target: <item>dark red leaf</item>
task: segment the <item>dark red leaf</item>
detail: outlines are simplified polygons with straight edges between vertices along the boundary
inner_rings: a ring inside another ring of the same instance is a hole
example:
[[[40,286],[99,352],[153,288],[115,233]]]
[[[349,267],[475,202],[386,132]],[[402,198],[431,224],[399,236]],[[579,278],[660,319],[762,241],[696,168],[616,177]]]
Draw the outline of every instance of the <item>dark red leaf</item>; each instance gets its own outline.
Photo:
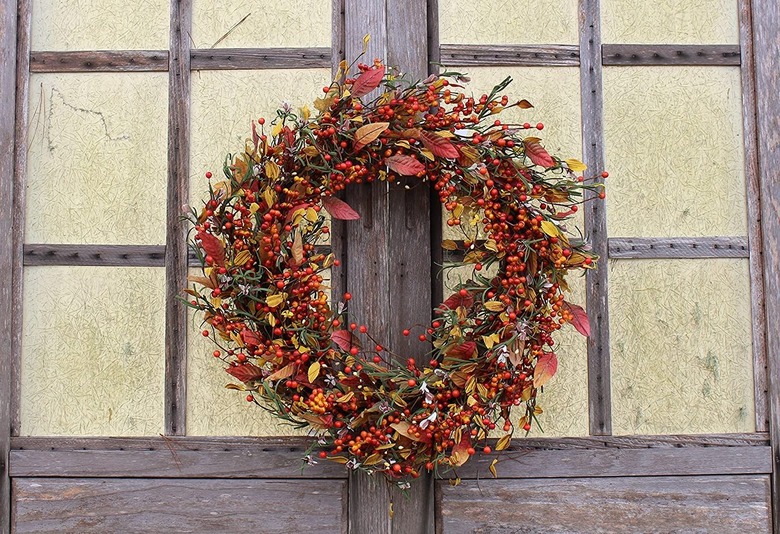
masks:
[[[474,299],[473,295],[469,293],[465,296],[461,296],[459,292],[453,294],[444,301],[441,305],[442,308],[446,308],[454,310],[461,306],[468,309],[474,304]]]
[[[420,135],[420,138],[424,145],[436,156],[451,159],[457,159],[460,155],[455,146],[446,138],[432,132],[423,131]]]
[[[224,370],[231,375],[242,382],[246,383],[248,382],[262,379],[262,370],[261,368],[250,363],[246,363],[236,366],[230,366]]]
[[[525,140],[524,143],[526,154],[533,163],[547,168],[553,167],[555,166],[555,162],[548,152],[536,141],[530,140]]]
[[[255,347],[261,344],[261,340],[257,333],[247,329],[241,330],[241,337],[244,343],[244,344]]]
[[[362,348],[357,338],[350,332],[346,330],[337,330],[332,333],[331,338],[334,343],[343,350],[347,352],[353,347]]]
[[[468,359],[472,358],[477,350],[476,342],[472,341],[468,341],[450,348],[447,352],[447,355],[450,356],[461,359]]]
[[[218,238],[211,234],[201,231],[197,233],[197,239],[199,239],[201,243],[201,247],[207,255],[213,257],[213,265],[220,266],[224,265],[225,257],[224,245]]]
[[[400,175],[413,176],[426,170],[424,164],[408,155],[397,154],[385,159],[386,163],[390,169]]]
[[[364,72],[357,78],[352,87],[352,96],[357,97],[361,97],[371,92],[379,86],[385,74],[385,67],[384,66],[377,68],[373,68]]]
[[[333,219],[348,220],[355,220],[360,219],[360,215],[351,208],[348,204],[337,198],[333,197],[322,197],[322,203],[326,210],[329,212]]]
[[[589,338],[591,332],[588,315],[584,309],[577,305],[566,302],[563,302],[565,306],[573,316],[571,323],[579,333]]]

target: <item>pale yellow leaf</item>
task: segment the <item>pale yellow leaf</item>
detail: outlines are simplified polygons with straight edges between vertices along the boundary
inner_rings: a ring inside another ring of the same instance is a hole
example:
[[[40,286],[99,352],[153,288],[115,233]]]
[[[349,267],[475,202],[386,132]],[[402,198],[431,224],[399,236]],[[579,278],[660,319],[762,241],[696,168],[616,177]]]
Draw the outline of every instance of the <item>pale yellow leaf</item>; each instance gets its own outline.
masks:
[[[308,379],[310,383],[314,383],[318,376],[320,372],[321,366],[319,362],[313,362],[309,367],[307,374]]]

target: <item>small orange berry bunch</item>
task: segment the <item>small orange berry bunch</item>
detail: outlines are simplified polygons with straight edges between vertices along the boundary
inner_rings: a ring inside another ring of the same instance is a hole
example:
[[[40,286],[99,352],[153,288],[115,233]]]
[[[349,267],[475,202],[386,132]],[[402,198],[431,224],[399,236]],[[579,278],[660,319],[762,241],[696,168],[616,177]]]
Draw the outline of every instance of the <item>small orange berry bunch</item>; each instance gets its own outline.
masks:
[[[228,387],[243,391],[249,400],[295,426],[310,429],[318,438],[309,455],[347,464],[350,468],[382,473],[402,484],[428,470],[438,473],[463,465],[477,450],[492,452],[486,438],[493,430],[504,430],[495,449],[506,448],[516,426],[527,432],[540,412],[536,396],[558,368],[553,334],[568,322],[587,336],[590,330],[584,310],[564,298],[569,271],[594,268],[596,256],[568,230],[567,221],[577,210],[585,190],[600,191],[601,185],[582,178],[583,163],[550,155],[531,132],[543,126],[500,121],[501,112],[510,107],[531,108],[527,101],[512,102],[502,94],[510,78],[477,99],[463,92],[464,75],[449,72],[412,82],[376,61],[350,76],[346,64],[314,103],[315,113],[283,107],[272,122],[255,121],[243,151],[227,159],[223,181],[209,180],[208,199],[190,214],[193,229],[190,245],[200,261],[201,274],[190,278],[188,303],[202,314],[204,333],[218,345],[213,355],[225,361],[225,370],[238,381]],[[342,189],[376,181],[430,182],[446,211],[449,225],[462,231],[464,240],[445,240],[441,246],[460,258],[455,265],[471,267],[417,337],[431,346],[428,364],[396,356],[349,313],[349,294],[334,308],[324,286],[326,270],[339,268],[339,261],[321,245],[329,232],[325,211],[334,219],[354,220],[360,215],[336,196]]]

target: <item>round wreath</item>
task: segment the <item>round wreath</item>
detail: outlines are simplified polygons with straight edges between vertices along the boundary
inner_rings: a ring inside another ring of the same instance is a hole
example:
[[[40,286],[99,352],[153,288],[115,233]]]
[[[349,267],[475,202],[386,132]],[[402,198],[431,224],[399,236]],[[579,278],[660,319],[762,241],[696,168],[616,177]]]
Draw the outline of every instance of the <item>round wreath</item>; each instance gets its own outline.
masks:
[[[247,392],[247,400],[318,436],[307,459],[319,456],[373,472],[382,472],[402,485],[425,470],[438,472],[464,464],[478,449],[490,454],[487,438],[497,428],[504,432],[494,449],[506,448],[515,427],[510,409],[523,406],[518,426],[527,432],[541,409],[536,405],[537,393],[558,368],[552,334],[567,322],[587,336],[590,329],[583,309],[564,300],[565,277],[571,269],[594,268],[596,256],[564,226],[582,200],[583,190],[602,187],[576,174],[586,167],[578,160],[552,157],[528,131],[543,129],[543,124],[509,124],[497,118],[504,109],[532,107],[527,101],[511,102],[500,94],[510,82],[509,78],[477,99],[462,92],[466,77],[451,71],[416,82],[390,72],[376,59],[372,65],[358,64],[359,74],[350,78],[346,64],[314,104],[317,114],[284,106],[270,124],[258,119],[242,153],[229,157],[224,167],[225,181],[209,182],[209,199],[190,215],[195,230],[190,244],[200,260],[203,276],[190,277],[189,304],[203,313],[204,333],[220,347],[212,353],[227,364],[226,371],[241,383],[227,386]],[[464,227],[465,242],[443,241],[444,249],[461,248],[473,272],[435,311],[435,320],[420,328],[419,338],[432,344],[426,366],[396,356],[350,313],[348,292],[334,311],[325,292],[323,271],[340,263],[317,247],[329,230],[322,207],[335,219],[356,219],[360,216],[336,195],[350,185],[376,181],[396,181],[402,177],[430,182],[449,216],[447,224]]]

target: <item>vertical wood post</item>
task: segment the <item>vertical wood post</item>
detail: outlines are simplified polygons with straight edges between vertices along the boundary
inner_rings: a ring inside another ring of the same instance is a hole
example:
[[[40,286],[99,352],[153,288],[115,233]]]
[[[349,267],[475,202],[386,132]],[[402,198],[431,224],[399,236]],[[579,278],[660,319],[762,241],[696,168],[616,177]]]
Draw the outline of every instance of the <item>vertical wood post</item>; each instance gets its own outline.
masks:
[[[608,244],[607,237],[605,202],[592,193],[586,191],[585,198],[587,202],[584,211],[586,236],[599,258],[598,270],[588,270],[586,280],[586,295],[587,309],[593,333],[587,340],[588,364],[588,379],[590,435],[608,435],[612,433],[609,329],[607,287]],[[580,0],[580,61],[583,158],[592,174],[604,169],[603,102],[600,21],[600,0]]]
[[[191,77],[190,64],[191,0],[171,0],[169,73],[168,158],[167,221],[165,266],[166,272],[166,337],[165,360],[165,434],[170,435],[184,435],[186,431],[186,358],[187,314],[186,307],[179,297],[186,284],[187,270],[186,224],[181,220],[183,204],[188,203],[189,164],[190,85]]]
[[[428,187],[417,180],[412,179],[401,183],[380,183],[356,186],[346,192],[346,200],[360,214],[362,219],[346,224],[347,289],[352,293],[351,312],[367,325],[377,339],[403,358],[423,359],[429,347],[401,334],[405,327],[428,324],[431,318],[430,202]],[[364,62],[369,64],[375,57],[385,59],[390,66],[396,66],[413,77],[427,77],[427,6],[425,0],[356,0],[346,3],[345,20],[345,47],[347,60],[351,61],[360,53],[366,32],[372,35]],[[406,494],[380,476],[369,476],[361,472],[350,474],[349,530],[355,534],[424,534],[433,532],[433,487],[430,476],[415,480]]]
[[[752,0],[753,45],[755,76],[759,175],[761,199],[760,203],[764,276],[764,290],[767,331],[767,357],[769,420],[769,427],[773,457],[773,533],[780,534],[780,435],[780,201],[780,105],[780,35],[777,31],[780,18],[777,0]]]
[[[10,533],[10,483],[8,466],[11,420],[11,375],[8,371],[12,363],[13,321],[12,310],[13,294],[12,285],[13,271],[12,267],[13,249],[13,213],[14,139],[15,125],[17,6],[16,0],[1,0],[0,5],[0,223],[0,442],[0,534]]]

